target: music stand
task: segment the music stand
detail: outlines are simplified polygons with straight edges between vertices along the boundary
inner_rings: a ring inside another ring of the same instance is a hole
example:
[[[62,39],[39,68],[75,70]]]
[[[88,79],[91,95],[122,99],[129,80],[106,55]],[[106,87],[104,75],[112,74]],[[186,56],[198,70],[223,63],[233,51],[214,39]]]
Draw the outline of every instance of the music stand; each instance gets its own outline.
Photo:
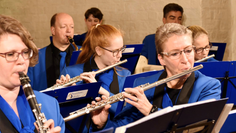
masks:
[[[90,102],[95,99],[98,95],[98,92],[100,88],[101,84],[101,82],[97,82],[95,83],[83,84],[79,85],[71,86],[65,88],[57,89],[53,91],[48,91],[42,92],[56,98],[58,101],[59,102],[61,115],[62,115],[64,119],[66,117],[70,115],[68,114],[77,110],[87,106],[88,103],[92,103]],[[82,132],[84,128],[89,115],[85,115],[78,118],[72,120],[65,123],[66,125],[66,133],[78,133]]]
[[[223,59],[224,54],[226,46],[226,43],[220,43],[212,42],[212,47],[209,52],[209,56],[210,55],[214,54],[215,55],[215,59],[219,61],[222,61]]]
[[[146,119],[142,122],[135,124],[131,126],[126,126],[126,133],[144,133],[142,132],[154,133],[158,132],[159,133],[165,132],[166,133],[176,133],[202,126],[205,126],[201,129],[203,133],[204,132],[211,132],[215,123],[220,115],[227,101],[227,99],[220,99],[222,100],[217,100],[199,104],[191,106],[186,106],[169,111],[168,112],[161,115],[157,115],[156,117],[151,117],[150,119]],[[158,111],[154,113],[159,113]]]
[[[121,60],[127,59],[128,61],[127,63],[121,64],[121,66],[128,69],[133,74],[135,70],[135,68],[137,64],[138,60],[142,50],[143,44],[128,44],[130,45],[126,45],[126,49],[125,50],[122,54],[122,56]]]
[[[221,83],[222,86],[221,87],[222,92],[221,96],[222,98],[229,97],[229,99],[227,103],[232,103],[236,104],[236,100],[234,97],[236,93],[236,87],[234,83],[235,83],[236,79],[236,61],[223,61],[221,62],[205,62],[195,63],[194,65],[196,66],[200,64],[204,65],[203,66],[203,68],[199,70],[202,73],[207,76],[209,76],[218,79]],[[231,84],[228,84],[229,83]]]
[[[69,66],[74,65],[76,64],[78,57],[81,51],[79,50],[77,51],[73,51],[70,61]]]
[[[158,73],[159,72],[161,71],[148,71],[150,72],[145,72],[137,74],[134,74],[126,77],[124,84],[124,88],[122,90],[123,92],[125,87],[126,88],[130,87],[130,88],[134,87],[133,84],[135,80],[136,79],[142,77],[147,77]],[[122,110],[124,105],[124,101],[119,101],[119,103],[118,103],[115,115],[116,115]]]

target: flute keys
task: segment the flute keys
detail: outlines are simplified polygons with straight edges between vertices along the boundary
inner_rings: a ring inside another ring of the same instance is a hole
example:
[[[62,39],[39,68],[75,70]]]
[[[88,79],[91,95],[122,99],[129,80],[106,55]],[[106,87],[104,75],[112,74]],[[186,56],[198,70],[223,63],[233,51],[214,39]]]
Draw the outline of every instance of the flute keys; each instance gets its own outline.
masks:
[[[86,114],[89,114],[90,112],[88,108],[86,108],[85,111]]]

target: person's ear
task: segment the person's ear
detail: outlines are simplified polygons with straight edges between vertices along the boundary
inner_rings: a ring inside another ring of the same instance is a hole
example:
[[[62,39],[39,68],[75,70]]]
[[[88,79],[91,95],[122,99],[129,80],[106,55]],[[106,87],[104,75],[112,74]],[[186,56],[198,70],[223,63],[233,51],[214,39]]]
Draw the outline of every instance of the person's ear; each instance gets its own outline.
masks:
[[[55,35],[55,27],[51,26],[53,27],[50,28],[51,30],[52,35]]]
[[[102,24],[103,20],[103,19],[98,23],[101,24]]]
[[[96,46],[95,49],[96,54],[99,56],[103,55],[102,54],[102,49],[98,46]]]
[[[164,61],[162,54],[161,56],[159,53],[157,57],[161,65],[164,66],[166,65],[165,60]]]
[[[164,25],[166,22],[166,18],[164,16],[162,20],[163,22]]]

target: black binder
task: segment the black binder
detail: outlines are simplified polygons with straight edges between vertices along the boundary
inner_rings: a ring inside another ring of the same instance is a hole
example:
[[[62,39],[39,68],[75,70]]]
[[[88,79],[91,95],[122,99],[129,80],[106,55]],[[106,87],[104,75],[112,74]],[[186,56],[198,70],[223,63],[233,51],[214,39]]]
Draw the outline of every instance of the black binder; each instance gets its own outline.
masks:
[[[42,92],[45,93],[51,96],[56,98],[58,101],[59,102],[61,115],[62,115],[64,119],[66,117],[70,115],[68,114],[77,110],[87,106],[88,103],[92,103],[90,102],[95,99],[98,95],[98,92],[100,88],[101,84],[101,82],[97,82],[95,83],[83,84],[79,85],[71,86],[65,88],[57,89],[53,90],[55,91],[46,91]],[[66,125],[66,133],[75,133],[82,132],[84,128],[89,115],[86,115],[82,116],[72,120],[65,123]]]
[[[145,117],[141,119],[144,119],[141,123],[135,124],[131,126],[127,124],[125,133],[145,133],[143,132],[152,133],[177,133],[182,132],[185,130],[193,129],[194,128],[204,126],[199,132],[204,132],[210,133],[213,128],[227,101],[227,99],[222,99],[220,100],[213,100],[202,103],[199,102],[197,105],[193,105],[189,104],[179,105],[183,107],[177,108],[176,109],[171,107],[167,108],[166,109],[166,110],[171,109],[165,113],[158,115],[159,111],[158,111],[154,113],[149,116],[150,118],[146,120],[145,121]]]

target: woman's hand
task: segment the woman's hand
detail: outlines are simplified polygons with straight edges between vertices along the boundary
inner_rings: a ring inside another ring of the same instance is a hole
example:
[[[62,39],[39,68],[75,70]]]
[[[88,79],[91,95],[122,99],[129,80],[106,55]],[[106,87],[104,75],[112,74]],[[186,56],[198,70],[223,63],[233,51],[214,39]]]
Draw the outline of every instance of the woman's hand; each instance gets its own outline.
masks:
[[[69,82],[70,78],[71,77],[67,74],[66,76],[62,75],[61,75],[60,79],[58,79],[56,80],[56,84],[63,84]],[[76,85],[76,83],[72,83],[74,84],[70,84],[72,85]]]
[[[109,97],[110,95],[110,93],[105,89],[101,86],[98,93],[101,95],[105,95],[103,96]]]
[[[60,133],[61,129],[61,127],[57,126],[58,127],[54,127],[54,121],[51,119],[48,120],[44,123],[43,128],[48,129],[50,129],[46,132],[49,133]],[[35,124],[37,130],[39,131],[39,129],[37,125]]]
[[[145,94],[144,93],[143,89],[139,88],[141,87],[137,87],[135,88],[125,88],[125,92],[122,92],[125,98],[125,101],[130,104],[136,107],[142,114],[146,116],[147,115],[149,115],[151,108],[152,110],[152,105],[148,100]]]
[[[95,78],[96,75],[95,72],[85,72],[81,74],[80,77],[80,78],[86,82],[86,83],[90,83],[97,82]]]
[[[94,111],[91,112],[91,117],[93,121],[93,122],[96,126],[99,130],[100,129],[104,127],[108,118],[109,113],[109,109],[111,106],[109,103],[108,105],[104,105],[106,106],[98,110]],[[94,99],[98,102],[102,100],[101,99],[100,97],[96,97],[96,99]],[[102,99],[105,100],[107,99],[107,97],[103,96],[102,95]],[[94,105],[97,103],[94,101],[92,101],[92,105]],[[89,104],[88,106],[90,106]]]

